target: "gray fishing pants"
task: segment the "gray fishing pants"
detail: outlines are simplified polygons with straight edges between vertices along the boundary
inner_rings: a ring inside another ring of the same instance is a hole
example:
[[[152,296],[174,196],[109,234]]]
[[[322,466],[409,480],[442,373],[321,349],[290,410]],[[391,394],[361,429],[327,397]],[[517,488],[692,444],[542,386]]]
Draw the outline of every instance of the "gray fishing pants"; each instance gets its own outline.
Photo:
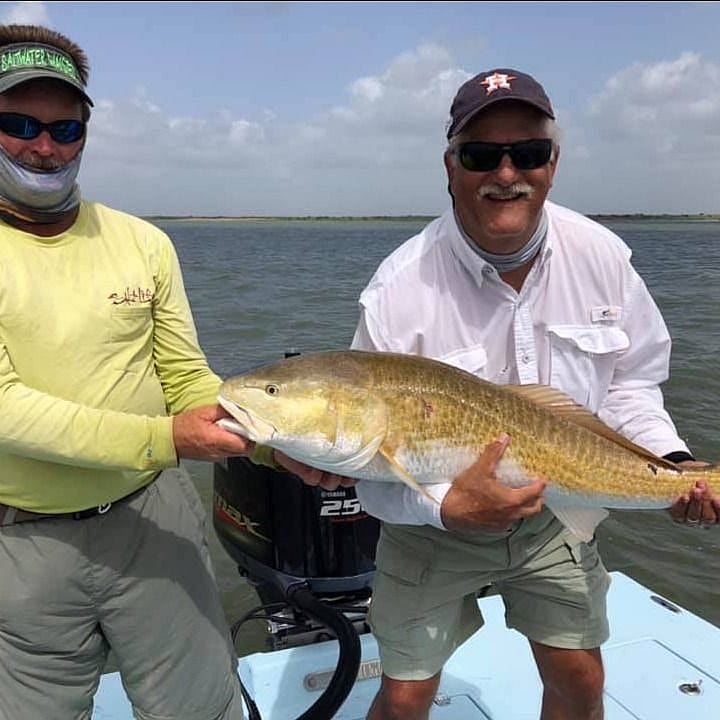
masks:
[[[206,540],[206,514],[187,472],[181,468],[164,471],[146,490],[112,506],[108,513],[85,519],[44,519],[0,527],[0,720],[90,720],[92,701],[110,647],[113,651],[137,720],[240,720],[242,714],[235,656],[212,570]]]

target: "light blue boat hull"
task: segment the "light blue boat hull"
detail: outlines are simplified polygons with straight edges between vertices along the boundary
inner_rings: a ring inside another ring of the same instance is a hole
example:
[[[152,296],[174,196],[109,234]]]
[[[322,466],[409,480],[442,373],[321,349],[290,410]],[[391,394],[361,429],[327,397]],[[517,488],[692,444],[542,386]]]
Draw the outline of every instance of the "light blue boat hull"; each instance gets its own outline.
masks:
[[[672,609],[651,591],[622,574],[615,571],[608,601],[612,637],[602,648],[606,673],[605,720],[709,720],[720,717],[720,629],[681,608]],[[485,627],[460,647],[445,667],[438,696],[431,712],[431,720],[538,720],[542,689],[526,639],[518,633],[505,628],[503,603],[498,596],[478,600],[486,622]],[[291,720],[301,715],[319,696],[322,690],[307,690],[306,685],[334,670],[337,657],[337,644],[330,642],[253,655],[241,659],[239,671],[264,720]],[[362,657],[361,673],[372,676],[357,681],[352,692],[335,717],[339,720],[363,720],[380,683],[375,674],[378,649],[371,634],[361,637]],[[104,676],[95,699],[94,720],[132,720],[132,713],[117,673]]]

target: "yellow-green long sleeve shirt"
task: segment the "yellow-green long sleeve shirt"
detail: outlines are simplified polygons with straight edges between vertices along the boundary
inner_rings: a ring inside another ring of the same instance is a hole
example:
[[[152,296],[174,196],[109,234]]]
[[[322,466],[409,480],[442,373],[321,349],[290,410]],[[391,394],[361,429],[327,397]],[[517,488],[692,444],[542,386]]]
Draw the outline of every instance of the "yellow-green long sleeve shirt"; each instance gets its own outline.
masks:
[[[66,232],[49,238],[37,237],[0,222],[0,503],[36,512],[57,513],[85,509],[123,497],[148,482],[160,469],[177,465],[170,414],[216,401],[220,379],[210,370],[199,346],[176,254],[169,238],[154,225],[98,204],[82,202],[76,223]]]

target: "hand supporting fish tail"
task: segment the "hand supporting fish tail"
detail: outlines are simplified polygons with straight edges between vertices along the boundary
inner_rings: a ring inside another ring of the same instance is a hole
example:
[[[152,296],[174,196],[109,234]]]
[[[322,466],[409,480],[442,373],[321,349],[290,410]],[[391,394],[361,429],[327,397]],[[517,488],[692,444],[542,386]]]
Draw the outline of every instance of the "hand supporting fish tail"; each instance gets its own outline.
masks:
[[[674,504],[669,508],[669,513],[674,522],[688,525],[692,527],[707,527],[720,524],[720,495],[716,494],[708,483],[700,479],[688,492],[678,498]],[[707,463],[695,461],[687,461],[680,464],[684,468],[699,468],[708,467]]]

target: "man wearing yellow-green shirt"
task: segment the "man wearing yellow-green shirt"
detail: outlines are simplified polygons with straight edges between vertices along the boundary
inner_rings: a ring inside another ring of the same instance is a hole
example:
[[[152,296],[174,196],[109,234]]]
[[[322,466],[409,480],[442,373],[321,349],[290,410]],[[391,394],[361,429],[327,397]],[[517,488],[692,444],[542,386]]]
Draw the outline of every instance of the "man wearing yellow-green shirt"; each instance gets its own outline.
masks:
[[[215,403],[220,380],[209,368],[198,342],[175,251],[168,237],[150,223],[81,199],[76,182],[92,103],[86,92],[88,65],[83,50],[59,33],[32,26],[1,26],[0,31],[0,720],[90,719],[93,696],[109,649],[113,650],[137,719],[230,720],[242,717],[235,656],[209,562],[204,510],[179,458],[211,460],[250,452],[251,444],[215,425],[225,414]]]

